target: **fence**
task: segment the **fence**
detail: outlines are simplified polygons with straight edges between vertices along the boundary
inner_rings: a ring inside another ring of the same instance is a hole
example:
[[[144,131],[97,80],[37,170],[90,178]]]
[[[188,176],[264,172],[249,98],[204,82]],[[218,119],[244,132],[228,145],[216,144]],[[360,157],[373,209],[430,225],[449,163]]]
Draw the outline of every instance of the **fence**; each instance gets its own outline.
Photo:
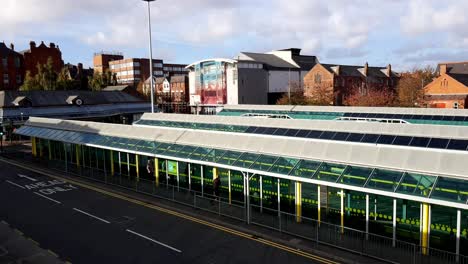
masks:
[[[124,175],[111,175],[104,170],[86,167],[79,167],[74,164],[68,164],[61,161],[40,160],[40,164],[52,169],[106,184],[116,186],[156,197],[165,199],[219,215],[245,222],[249,220],[250,223],[305,239],[318,244],[328,245],[389,262],[396,263],[430,264],[455,263],[468,264],[468,257],[432,248],[423,249],[421,246],[414,244],[362,231],[303,217],[277,210],[252,204],[248,208],[243,204],[230,203],[227,199],[196,191],[178,186],[140,179]]]

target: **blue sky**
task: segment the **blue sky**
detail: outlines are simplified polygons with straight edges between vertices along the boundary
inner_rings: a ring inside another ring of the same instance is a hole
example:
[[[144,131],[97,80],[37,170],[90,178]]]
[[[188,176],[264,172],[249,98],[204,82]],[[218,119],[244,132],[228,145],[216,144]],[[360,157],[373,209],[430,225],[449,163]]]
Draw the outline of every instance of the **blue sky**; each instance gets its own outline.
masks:
[[[468,1],[452,0],[441,1],[437,0],[282,0],[157,0],[152,6],[153,46],[155,58],[163,58],[165,62],[188,63],[211,57],[235,57],[240,51],[261,52],[292,47],[303,48],[303,54],[316,55],[322,63],[356,64],[362,65],[367,61],[370,65],[385,66],[390,62],[397,71],[430,65],[443,61],[468,61],[468,17],[464,14],[468,7]],[[82,62],[87,66],[92,66],[92,53],[102,51],[121,51],[127,57],[148,57],[147,15],[146,4],[139,0],[3,0],[0,12],[0,41],[13,42],[17,50],[27,49],[30,40],[52,42],[60,46],[64,61],[74,63]]]

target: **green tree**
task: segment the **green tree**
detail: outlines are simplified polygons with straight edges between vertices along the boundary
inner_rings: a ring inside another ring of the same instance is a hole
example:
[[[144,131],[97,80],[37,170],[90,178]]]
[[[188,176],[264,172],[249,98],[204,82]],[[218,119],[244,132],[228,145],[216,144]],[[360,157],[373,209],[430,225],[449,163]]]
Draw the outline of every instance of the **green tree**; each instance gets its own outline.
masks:
[[[27,91],[38,90],[42,90],[43,88],[40,84],[35,76],[32,76],[30,71],[27,71],[26,74],[23,84],[19,89],[21,91]]]
[[[56,89],[57,79],[57,72],[56,74],[53,68],[53,61],[51,57],[49,57],[46,64],[44,65],[38,64],[37,66],[38,72],[36,76],[35,77],[40,84],[42,88],[42,90],[54,90]]]
[[[88,84],[92,91],[99,91],[108,86],[112,85],[116,85],[116,75],[111,72],[110,70],[107,70],[102,74],[96,71],[92,77],[89,77]]]
[[[68,68],[67,67],[63,67],[59,74],[58,73],[56,84],[56,89],[59,90],[71,90],[76,89],[77,84],[76,81],[72,80],[70,77],[70,73]]]

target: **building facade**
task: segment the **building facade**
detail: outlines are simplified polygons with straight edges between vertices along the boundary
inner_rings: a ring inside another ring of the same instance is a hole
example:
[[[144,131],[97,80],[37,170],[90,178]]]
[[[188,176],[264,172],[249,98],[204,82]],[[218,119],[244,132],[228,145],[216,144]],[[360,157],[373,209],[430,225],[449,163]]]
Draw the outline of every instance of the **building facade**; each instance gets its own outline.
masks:
[[[109,70],[109,63],[112,61],[119,60],[123,60],[124,58],[122,53],[114,52],[115,53],[107,52],[102,52],[98,53],[94,53],[93,59],[94,71],[101,74]]]
[[[149,59],[139,58],[128,58],[126,59],[110,61],[109,64],[109,68],[111,72],[116,74],[117,78],[117,82],[120,84],[133,84],[135,85],[142,81],[146,80],[150,76],[149,69]],[[156,77],[160,77],[164,76],[163,69],[163,61],[158,59],[153,59],[153,75]]]
[[[458,109],[467,108],[468,104],[468,62],[457,62],[455,63],[440,63],[438,66],[438,70],[439,76],[430,83],[424,87],[425,96],[423,96],[428,107],[441,108],[451,108]]]
[[[303,87],[302,80],[304,76],[318,61],[315,56],[300,55],[300,49],[286,49],[263,53],[242,52],[233,59],[209,59],[196,62],[188,66],[189,72],[190,101],[191,105],[197,104],[211,106],[215,106],[221,104],[275,104],[278,99],[284,94],[291,91],[302,91]]]
[[[24,80],[25,72],[25,68],[23,56],[19,53],[14,50],[14,45],[10,43],[10,48],[7,47],[4,42],[0,42],[0,58],[1,62],[0,67],[0,90],[15,90],[19,88],[22,84]]]
[[[30,43],[30,49],[20,52],[24,55],[25,72],[30,72],[32,76],[36,75],[38,73],[37,64],[43,65],[47,64],[48,59],[51,58],[52,60],[52,64],[53,70],[57,73],[61,71],[64,65],[62,58],[62,54],[59,48],[59,46],[52,43],[49,44],[49,47],[45,45],[43,40],[39,46],[36,46],[36,42],[32,41]]]
[[[356,92],[365,95],[370,90],[385,90],[394,91],[397,85],[399,78],[398,73],[392,71],[390,63],[387,67],[369,67],[367,63],[363,66],[355,66],[328,64],[317,63],[304,77],[304,95],[307,97],[313,97],[324,90],[328,90],[334,95],[330,103],[339,106],[344,104],[347,96],[351,95]]]
[[[185,64],[170,64],[164,63],[163,68],[164,77],[181,76],[188,76],[188,69],[186,69],[187,65]]]

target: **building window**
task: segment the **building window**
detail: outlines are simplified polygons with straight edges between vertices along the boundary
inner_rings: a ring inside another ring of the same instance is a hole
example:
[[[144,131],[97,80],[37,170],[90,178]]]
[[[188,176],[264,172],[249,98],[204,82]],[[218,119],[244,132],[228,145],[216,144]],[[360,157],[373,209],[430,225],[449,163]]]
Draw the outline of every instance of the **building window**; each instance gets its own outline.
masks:
[[[19,57],[15,57],[15,67],[18,68],[21,66],[20,63],[20,58]]]
[[[22,80],[21,75],[17,74],[19,75],[16,75],[16,83],[19,84],[23,81]]]
[[[153,67],[160,68],[164,67],[163,66],[163,64],[161,63],[153,63]]]
[[[5,58],[2,58],[2,64],[4,68],[7,68],[8,64],[7,59],[7,57],[3,57]]]
[[[9,75],[7,74],[3,74],[3,83],[7,85],[8,83],[9,85]]]
[[[320,84],[321,82],[321,74],[319,73],[318,72],[315,76],[315,82],[316,84]]]

